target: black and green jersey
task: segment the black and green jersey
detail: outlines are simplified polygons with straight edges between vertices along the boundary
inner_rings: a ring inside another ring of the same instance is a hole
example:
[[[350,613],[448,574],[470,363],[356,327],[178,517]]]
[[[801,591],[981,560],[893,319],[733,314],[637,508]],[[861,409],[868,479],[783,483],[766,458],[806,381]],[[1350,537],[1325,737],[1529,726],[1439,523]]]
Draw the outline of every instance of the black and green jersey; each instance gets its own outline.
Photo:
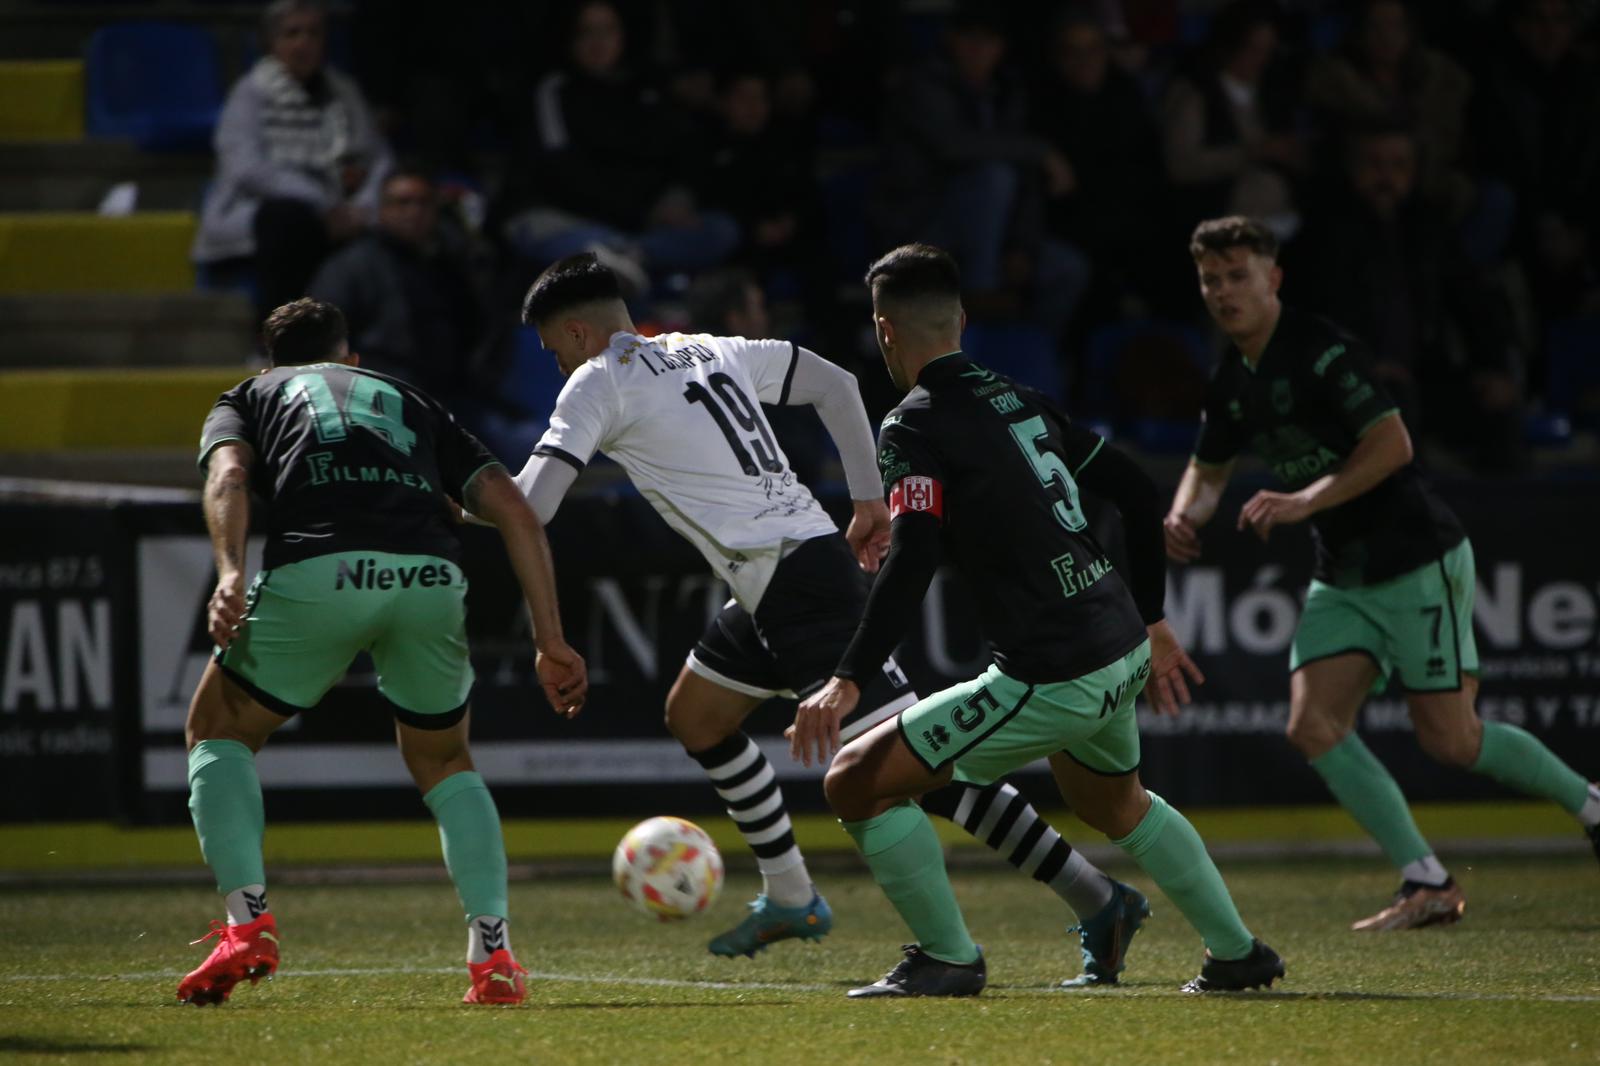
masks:
[[[217,445],[234,439],[249,444],[255,455],[251,485],[268,504],[268,539],[263,566],[271,568],[329,553],[366,550],[433,555],[456,560],[460,549],[445,495],[460,499],[466,482],[495,458],[436,401],[400,380],[337,363],[278,367],[245,381],[219,398],[202,429],[200,460],[202,468]]]
[[[1226,464],[1248,449],[1258,454],[1292,492],[1338,469],[1368,429],[1398,409],[1374,374],[1365,347],[1326,320],[1285,306],[1273,335],[1254,368],[1235,347],[1228,350],[1209,384],[1194,459],[1202,465]],[[1315,577],[1328,584],[1347,587],[1383,582],[1439,558],[1463,539],[1464,533],[1454,514],[1436,497],[1412,463],[1360,496],[1311,518],[1317,552]]]
[[[1089,528],[1079,498],[1078,476],[1101,450],[1102,438],[1071,423],[1044,397],[955,353],[928,364],[907,396],[885,419],[879,438],[879,461],[894,517],[922,512],[939,519],[943,557],[966,578],[978,604],[980,626],[1001,669],[1014,679],[1044,683],[1079,677],[1119,659],[1146,639],[1146,626],[1129,590]]]

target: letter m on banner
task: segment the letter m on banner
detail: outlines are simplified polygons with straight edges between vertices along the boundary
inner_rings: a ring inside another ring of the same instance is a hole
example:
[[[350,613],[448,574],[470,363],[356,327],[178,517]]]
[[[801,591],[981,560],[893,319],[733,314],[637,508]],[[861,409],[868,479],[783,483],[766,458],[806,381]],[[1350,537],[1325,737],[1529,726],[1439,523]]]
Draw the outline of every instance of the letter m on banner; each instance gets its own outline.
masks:
[[[918,512],[929,513],[942,519],[942,486],[940,482],[929,476],[912,475],[902,478],[893,487],[890,497],[890,510],[892,518],[905,513]]]

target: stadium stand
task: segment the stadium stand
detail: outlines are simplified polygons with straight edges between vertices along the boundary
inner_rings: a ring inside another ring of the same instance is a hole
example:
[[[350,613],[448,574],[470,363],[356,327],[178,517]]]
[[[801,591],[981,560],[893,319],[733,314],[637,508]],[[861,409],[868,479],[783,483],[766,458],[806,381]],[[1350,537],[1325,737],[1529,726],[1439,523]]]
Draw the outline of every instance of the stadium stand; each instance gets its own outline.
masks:
[[[248,301],[237,294],[199,291],[188,254],[196,224],[195,204],[211,167],[207,145],[221,96],[218,47],[210,24],[122,21],[144,13],[142,5],[119,5],[108,25],[107,11],[84,5],[6,5],[0,16],[0,211],[0,474],[190,485],[198,413],[250,370],[252,320]]]
[[[216,123],[223,96],[215,45],[209,32],[197,26],[158,22],[129,22],[103,27],[94,34],[88,45],[87,126],[91,136],[130,139],[146,150],[175,150],[205,148]]]

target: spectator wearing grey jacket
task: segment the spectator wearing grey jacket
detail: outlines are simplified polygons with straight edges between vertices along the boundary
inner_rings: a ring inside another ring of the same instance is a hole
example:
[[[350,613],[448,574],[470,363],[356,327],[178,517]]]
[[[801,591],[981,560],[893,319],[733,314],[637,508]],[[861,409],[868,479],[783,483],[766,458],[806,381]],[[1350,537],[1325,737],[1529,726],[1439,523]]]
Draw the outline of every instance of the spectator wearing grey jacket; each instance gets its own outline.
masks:
[[[269,50],[231,90],[214,137],[219,165],[206,197],[191,258],[223,275],[253,262],[259,302],[264,311],[303,295],[306,282],[330,249],[359,232],[373,218],[382,181],[390,166],[390,153],[355,82],[325,65],[326,12],[317,0],[277,0],[264,10],[263,30]]]

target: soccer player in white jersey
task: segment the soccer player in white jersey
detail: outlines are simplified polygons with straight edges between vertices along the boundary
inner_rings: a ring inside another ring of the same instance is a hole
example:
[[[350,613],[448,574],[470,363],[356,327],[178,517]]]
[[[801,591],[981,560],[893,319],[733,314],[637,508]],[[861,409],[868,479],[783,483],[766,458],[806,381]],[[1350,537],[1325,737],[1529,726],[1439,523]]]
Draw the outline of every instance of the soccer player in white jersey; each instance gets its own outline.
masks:
[[[889,525],[871,429],[852,374],[787,341],[676,334],[647,338],[637,334],[612,272],[586,253],[555,262],[531,286],[521,312],[568,377],[544,435],[517,480],[543,523],[552,520],[567,489],[597,450],[615,460],[671,527],[693,543],[734,594],[689,655],[667,698],[666,727],[703,768],[756,856],[765,884],[743,922],[709,942],[713,954],[752,956],[771,942],[791,938],[818,939],[832,928],[831,910],[815,888],[796,843],[774,771],[740,725],[755,708],[774,696],[804,697],[824,683],[853,634],[866,599],[866,581],[858,570],[875,571],[887,547]],[[926,809],[952,818],[1031,876],[1049,885],[1078,914],[1087,979],[1095,983],[1114,983],[1128,942],[1144,915],[1143,899],[1084,861],[1010,785],[1000,782],[984,788],[957,784],[923,798]],[[844,536],[792,470],[762,411],[760,403],[813,405],[840,453],[855,512]],[[859,709],[840,725],[845,740],[913,705],[916,695],[891,657],[865,687]]]

